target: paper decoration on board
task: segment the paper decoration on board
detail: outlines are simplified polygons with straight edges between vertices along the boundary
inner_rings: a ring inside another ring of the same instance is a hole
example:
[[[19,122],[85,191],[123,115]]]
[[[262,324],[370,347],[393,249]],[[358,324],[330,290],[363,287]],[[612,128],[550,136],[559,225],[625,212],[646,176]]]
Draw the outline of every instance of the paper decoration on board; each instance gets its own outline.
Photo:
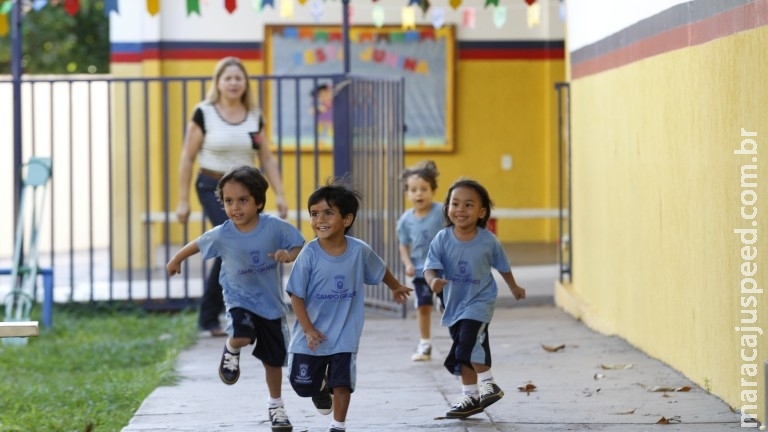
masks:
[[[449,5],[454,9],[458,9],[462,2],[462,0],[450,0]]]
[[[529,28],[533,27],[540,24],[541,12],[541,4],[535,3],[530,5],[527,9],[528,9],[527,14],[527,23]]]
[[[313,20],[316,22],[320,21],[324,13],[324,6],[322,0],[311,0],[309,5],[310,9],[310,14]]]
[[[382,27],[385,21],[385,12],[384,8],[380,5],[375,5],[372,9],[372,20],[375,27],[380,28]]]
[[[492,5],[498,7],[499,5],[498,0],[486,0],[485,5],[484,7],[486,8],[490,5]]]
[[[536,1],[537,0],[524,0],[527,5],[529,6],[533,5]]]
[[[415,21],[416,21],[414,8],[410,6],[402,7],[401,15],[402,27],[404,30],[411,29],[416,29]]]
[[[200,8],[200,4],[199,0],[187,0],[187,16],[189,16],[193,13],[197,13],[199,17],[201,15]]]
[[[237,6],[237,1],[235,0],[224,0],[224,7],[226,11],[230,14],[231,14],[236,10]]]
[[[429,0],[420,0],[419,2],[419,6],[422,11],[423,14],[426,14],[429,9],[431,5]]]
[[[251,3],[252,9],[257,12],[261,11],[263,6],[262,4],[262,0],[252,0]]]
[[[11,0],[10,1],[6,1],[0,5],[0,14],[5,15],[9,14],[13,7],[13,1]]]
[[[476,24],[476,11],[474,7],[465,7],[462,12],[462,24],[464,27],[474,29]]]
[[[160,9],[159,0],[147,0],[146,5],[148,13],[152,16],[154,16],[158,13]]]
[[[0,36],[6,36],[8,33],[9,29],[8,18],[8,14],[6,13],[0,13]]]
[[[432,9],[431,15],[431,19],[433,27],[437,29],[441,28],[445,23],[445,9],[441,7],[436,7]]]
[[[76,15],[80,8],[79,0],[64,0],[63,9],[71,16],[72,16]],[[13,2],[8,2],[11,3]]]
[[[280,17],[285,18],[290,18],[294,16],[294,5],[293,0],[281,0],[280,5]]]
[[[34,11],[38,11],[45,7],[47,3],[47,0],[33,0],[32,4],[32,8]],[[106,5],[110,2],[108,1],[109,0],[105,1],[105,11],[106,9]],[[113,0],[114,3],[118,0]]]
[[[274,0],[262,0],[262,5],[261,10],[265,9],[267,5],[268,6],[271,6],[274,10]]]
[[[298,1],[300,5],[304,5],[307,1],[308,0],[298,0]]]
[[[507,18],[507,10],[506,6],[502,5],[494,8],[492,18],[494,24],[498,30],[503,27],[506,22]]]

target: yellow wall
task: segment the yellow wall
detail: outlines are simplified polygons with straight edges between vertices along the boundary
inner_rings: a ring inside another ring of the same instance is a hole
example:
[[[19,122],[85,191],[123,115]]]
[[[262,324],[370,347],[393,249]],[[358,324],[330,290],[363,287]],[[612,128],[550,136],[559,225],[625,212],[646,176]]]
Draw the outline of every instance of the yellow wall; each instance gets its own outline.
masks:
[[[754,305],[741,306],[741,240],[732,230],[753,227],[740,216],[741,165],[751,164],[751,157],[732,154],[742,140],[740,128],[758,132],[758,148],[768,139],[768,82],[764,78],[768,57],[763,55],[768,37],[768,26],[704,44],[663,54],[572,82],[573,232],[574,281],[556,289],[556,302],[597,330],[619,335],[652,356],[666,362],[737,409],[742,407],[742,366],[740,336],[753,333],[738,332],[743,309],[755,309]],[[758,355],[758,377],[743,377],[759,384],[759,419],[766,421],[763,363],[767,357],[764,350]],[[759,322],[749,325],[768,329],[765,296],[758,295]],[[768,183],[762,178],[755,190],[758,197],[768,197]],[[756,245],[763,255],[768,248],[768,237],[763,232]],[[768,173],[766,157],[757,158],[759,174]],[[765,281],[765,271],[758,266],[766,261],[758,257],[757,281]],[[759,349],[768,350],[768,334],[759,338]],[[767,229],[764,214],[758,213],[759,229]]]

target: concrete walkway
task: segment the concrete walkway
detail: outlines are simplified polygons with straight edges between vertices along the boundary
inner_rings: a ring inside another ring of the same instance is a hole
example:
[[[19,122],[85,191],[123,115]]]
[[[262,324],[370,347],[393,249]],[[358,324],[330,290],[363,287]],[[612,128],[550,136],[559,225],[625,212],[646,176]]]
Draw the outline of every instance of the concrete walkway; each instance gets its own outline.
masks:
[[[520,272],[519,283],[529,289],[530,301],[510,302],[502,295],[490,329],[494,377],[507,395],[483,413],[465,420],[443,419],[444,413],[460,394],[461,383],[441,366],[445,351],[450,345],[447,329],[440,327],[438,312],[433,313],[433,360],[415,364],[410,357],[418,342],[416,319],[412,313],[404,320],[371,315],[367,317],[358,360],[358,385],[352,399],[346,425],[348,431],[609,431],[614,432],[675,431],[719,432],[740,429],[740,417],[723,402],[666,365],[645,355],[621,339],[595,333],[546,301],[546,291],[539,294]],[[177,385],[157,388],[144,402],[123,432],[210,431],[270,431],[266,406],[267,395],[262,365],[250,356],[243,356],[241,378],[234,386],[227,386],[220,381],[217,372],[223,339],[202,338],[179,358],[178,369],[181,379]],[[331,418],[319,415],[309,399],[298,397],[284,378],[283,393],[287,412],[296,431],[327,432]],[[676,389],[690,387],[690,391],[653,391],[659,388]],[[663,417],[672,421],[665,426],[655,424]],[[542,345],[561,348],[555,352],[546,351]],[[535,386],[530,393],[518,389]]]

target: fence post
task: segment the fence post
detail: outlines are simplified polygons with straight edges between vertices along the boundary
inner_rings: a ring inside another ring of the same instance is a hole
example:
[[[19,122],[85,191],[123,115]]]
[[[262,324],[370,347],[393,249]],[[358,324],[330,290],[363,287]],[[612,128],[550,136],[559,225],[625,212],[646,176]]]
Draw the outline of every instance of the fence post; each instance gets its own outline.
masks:
[[[351,110],[352,80],[348,75],[341,78],[334,78],[333,85],[334,89],[339,89],[338,92],[334,90],[333,103],[334,142],[333,151],[334,177],[342,177],[352,172],[352,127]]]
[[[22,52],[22,6],[20,1],[15,1],[13,7],[11,21],[11,37],[12,41],[11,54],[11,66],[13,97],[13,130],[14,128],[13,141],[14,148],[13,155],[13,169],[14,201],[13,206],[15,215],[19,214],[20,197],[22,186],[21,177],[22,155],[22,113],[21,82],[22,70],[21,66]],[[14,238],[17,229],[17,225],[21,221],[15,220],[13,226],[13,235],[7,238]],[[21,263],[14,263],[17,265]]]

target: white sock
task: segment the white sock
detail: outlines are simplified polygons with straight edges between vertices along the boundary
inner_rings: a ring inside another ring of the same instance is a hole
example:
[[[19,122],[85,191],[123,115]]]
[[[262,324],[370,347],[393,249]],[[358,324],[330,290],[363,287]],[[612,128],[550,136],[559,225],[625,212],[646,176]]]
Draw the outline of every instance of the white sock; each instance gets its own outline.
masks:
[[[238,353],[240,352],[240,348],[233,348],[230,343],[230,342],[229,338],[226,343],[226,348],[229,352],[234,353]]]
[[[431,339],[427,339],[421,338],[420,341],[420,345],[431,345]]]
[[[334,419],[331,423],[331,427],[334,428],[345,430],[345,422],[339,422],[335,420]]]
[[[476,400],[479,396],[479,392],[478,388],[476,384],[471,384],[473,385],[462,385],[462,394],[471,396]]]
[[[477,374],[478,378],[481,382],[494,382],[494,378],[490,369],[488,371],[480,373]]]
[[[268,398],[268,406],[271,410],[271,408],[284,407],[284,403],[282,399],[283,398],[270,398],[272,397]]]

